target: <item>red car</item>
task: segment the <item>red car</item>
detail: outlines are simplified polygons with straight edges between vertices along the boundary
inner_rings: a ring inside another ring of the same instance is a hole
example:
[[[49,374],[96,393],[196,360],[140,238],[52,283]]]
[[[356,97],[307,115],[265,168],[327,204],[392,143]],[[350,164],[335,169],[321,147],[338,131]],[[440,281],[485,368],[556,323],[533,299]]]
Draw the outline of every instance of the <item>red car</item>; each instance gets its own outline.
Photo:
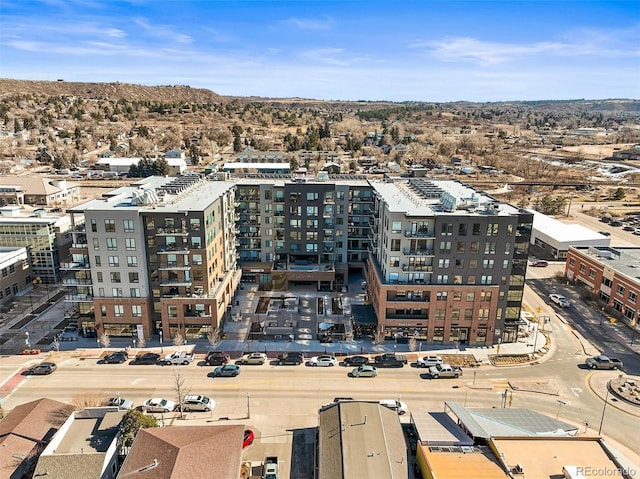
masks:
[[[243,449],[249,446],[254,442],[255,436],[253,431],[249,429],[248,429],[244,431],[244,433],[243,446],[242,444]]]

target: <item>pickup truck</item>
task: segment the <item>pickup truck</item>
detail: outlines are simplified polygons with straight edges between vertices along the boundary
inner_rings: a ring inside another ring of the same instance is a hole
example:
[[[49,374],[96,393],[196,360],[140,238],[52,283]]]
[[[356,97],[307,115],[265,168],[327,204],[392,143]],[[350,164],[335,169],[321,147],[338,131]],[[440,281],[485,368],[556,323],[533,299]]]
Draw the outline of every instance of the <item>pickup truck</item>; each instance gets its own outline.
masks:
[[[162,364],[171,365],[187,365],[194,361],[195,355],[192,353],[188,353],[184,351],[177,351],[165,356],[162,361]]]
[[[445,378],[457,378],[463,374],[462,369],[458,367],[454,367],[448,364],[440,364],[429,368],[429,373],[432,379]]]
[[[585,360],[585,364],[592,369],[600,369],[613,370],[622,369],[624,363],[619,359],[615,358],[611,358],[603,355],[591,357]]]
[[[407,357],[404,355],[395,354],[391,353],[386,353],[374,357],[374,366],[378,368],[383,367],[402,367],[408,363]]]
[[[262,479],[278,479],[279,475],[278,456],[266,456],[264,462]]]

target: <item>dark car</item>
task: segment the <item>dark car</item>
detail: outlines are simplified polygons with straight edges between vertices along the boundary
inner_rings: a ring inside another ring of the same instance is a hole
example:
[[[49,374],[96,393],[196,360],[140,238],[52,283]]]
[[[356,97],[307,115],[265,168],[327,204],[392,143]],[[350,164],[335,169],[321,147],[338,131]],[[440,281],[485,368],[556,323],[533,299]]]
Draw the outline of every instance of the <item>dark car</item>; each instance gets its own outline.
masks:
[[[299,352],[289,352],[278,355],[277,360],[277,365],[299,365],[303,363],[305,358],[303,354]]]
[[[611,233],[607,231],[599,231],[598,233],[604,236],[611,236]]]
[[[142,365],[149,364],[158,364],[160,359],[160,355],[155,353],[145,353],[135,357],[134,364]]]
[[[104,363],[111,364],[121,364],[128,360],[130,355],[125,351],[118,351],[108,355],[103,358]]]
[[[613,227],[619,227],[623,225],[623,223],[621,221],[615,220],[608,223]]]
[[[240,372],[240,366],[227,364],[227,365],[220,366],[216,367],[213,373],[214,377],[233,377],[237,376]]]
[[[344,359],[343,361],[345,366],[353,366],[368,365],[370,361],[368,357],[362,356],[350,356],[345,358]]]
[[[624,231],[631,231],[631,232],[635,231],[636,228],[632,225],[625,225],[623,228]]]
[[[230,361],[230,355],[222,352],[209,352],[205,359],[205,363],[210,366],[217,366],[226,364]]]
[[[534,260],[529,264],[533,267],[546,267],[548,266],[548,262],[544,260]]]
[[[57,364],[50,362],[43,362],[39,364],[32,366],[27,369],[26,374],[33,375],[49,375],[57,369]]]

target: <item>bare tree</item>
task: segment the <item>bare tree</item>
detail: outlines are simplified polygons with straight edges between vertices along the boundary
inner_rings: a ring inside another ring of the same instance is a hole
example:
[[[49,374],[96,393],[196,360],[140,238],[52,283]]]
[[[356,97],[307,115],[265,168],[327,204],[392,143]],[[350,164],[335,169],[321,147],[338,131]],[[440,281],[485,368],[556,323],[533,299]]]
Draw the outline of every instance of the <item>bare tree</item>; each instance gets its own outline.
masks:
[[[146,343],[146,339],[142,336],[137,338],[137,342],[138,348],[142,349],[145,347]]]
[[[111,342],[109,335],[103,332],[99,336],[99,341],[103,348],[107,348],[110,346]]]
[[[184,344],[185,340],[183,334],[178,331],[177,331],[174,336],[173,339],[173,344],[176,346],[181,346]]]
[[[71,403],[76,410],[82,410],[88,407],[98,407],[107,405],[108,397],[104,393],[98,392],[86,392],[72,396]]]
[[[185,385],[186,380],[182,373],[179,369],[174,369],[173,373],[174,375],[174,390],[176,394],[178,409],[180,414],[179,418],[184,420],[184,414],[183,410],[184,404],[184,398],[189,394],[191,390],[190,386]]]
[[[417,341],[415,337],[413,337],[408,340],[408,344],[409,350],[414,353],[417,347]]]
[[[207,338],[209,342],[213,348],[217,347],[220,341],[220,335],[221,331],[219,327],[215,327],[207,334]]]
[[[378,325],[374,334],[374,339],[373,341],[375,345],[380,345],[384,340],[385,335],[384,331],[384,327],[382,324],[378,324]]]

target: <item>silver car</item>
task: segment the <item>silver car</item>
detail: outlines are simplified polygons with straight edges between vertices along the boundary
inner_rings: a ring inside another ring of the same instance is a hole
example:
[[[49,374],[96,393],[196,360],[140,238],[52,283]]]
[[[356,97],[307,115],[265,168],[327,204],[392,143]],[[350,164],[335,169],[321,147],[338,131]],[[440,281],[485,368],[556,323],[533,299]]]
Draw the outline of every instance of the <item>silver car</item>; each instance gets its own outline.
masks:
[[[203,411],[208,412],[215,408],[215,401],[205,396],[199,395],[188,395],[184,397],[183,406],[183,411],[187,412],[194,411]]]

